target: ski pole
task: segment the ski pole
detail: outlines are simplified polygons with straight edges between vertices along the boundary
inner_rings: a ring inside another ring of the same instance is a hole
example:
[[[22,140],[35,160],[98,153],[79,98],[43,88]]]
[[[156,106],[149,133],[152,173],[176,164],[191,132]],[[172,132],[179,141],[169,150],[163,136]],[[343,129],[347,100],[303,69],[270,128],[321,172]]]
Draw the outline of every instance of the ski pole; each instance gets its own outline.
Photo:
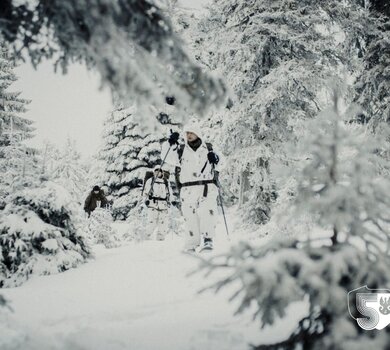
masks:
[[[226,231],[228,239],[230,240],[230,238],[228,226],[225,212],[222,198],[220,184],[218,180],[217,185],[218,189],[219,197],[221,208],[223,215]]]
[[[218,189],[218,195],[221,208],[224,220],[225,227],[228,240],[230,240],[230,238],[228,226],[225,212],[223,202],[221,191],[221,187],[218,176],[216,176],[215,171],[215,166],[213,163],[213,168],[214,176],[216,180],[216,184]]]
[[[159,169],[159,172],[162,172],[162,168],[165,163],[167,157],[172,147],[172,145],[170,145],[164,157]],[[156,176],[153,176],[153,177],[150,189],[148,193],[148,196],[149,198],[152,192],[153,188],[156,178]]]

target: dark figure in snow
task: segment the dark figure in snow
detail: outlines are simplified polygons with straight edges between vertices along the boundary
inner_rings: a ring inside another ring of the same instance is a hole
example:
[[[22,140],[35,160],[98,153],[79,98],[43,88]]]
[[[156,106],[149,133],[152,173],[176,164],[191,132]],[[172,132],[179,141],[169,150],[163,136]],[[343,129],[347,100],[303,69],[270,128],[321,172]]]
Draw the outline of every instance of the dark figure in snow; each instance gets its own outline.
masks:
[[[184,128],[184,144],[179,143],[180,134],[176,132],[171,133],[168,142],[163,145],[162,156],[167,155],[166,162],[176,167],[175,172],[176,180],[180,189],[180,195],[182,206],[182,212],[186,222],[187,230],[185,238],[185,251],[191,252],[197,249],[213,249],[213,242],[215,231],[218,210],[217,205],[218,190],[217,183],[219,156],[213,151],[212,144],[202,141],[200,128],[195,120]],[[171,148],[170,152],[167,151],[170,146]]]
[[[164,174],[159,165],[154,168],[152,176],[145,180],[143,193],[145,200],[145,204],[148,209],[146,231],[148,234],[148,238],[153,237],[158,240],[164,240],[169,230],[168,211],[170,204],[171,193],[168,179],[164,177]]]
[[[93,190],[91,192],[88,196],[85,201],[84,207],[84,211],[88,213],[88,217],[90,217],[91,212],[92,212],[98,207],[106,207],[110,204],[109,203],[105,196],[104,191],[98,186],[94,186]]]

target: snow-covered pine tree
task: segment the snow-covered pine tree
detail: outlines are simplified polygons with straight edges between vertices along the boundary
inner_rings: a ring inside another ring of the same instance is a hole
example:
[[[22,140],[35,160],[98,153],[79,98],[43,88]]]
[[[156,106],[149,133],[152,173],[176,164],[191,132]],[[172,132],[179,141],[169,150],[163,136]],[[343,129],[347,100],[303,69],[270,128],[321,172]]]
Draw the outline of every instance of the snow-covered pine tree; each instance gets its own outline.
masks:
[[[119,246],[119,239],[116,231],[111,226],[113,220],[111,214],[107,209],[101,208],[96,208],[91,214],[90,219],[86,222],[89,239],[92,244],[103,244],[107,248],[114,248]]]
[[[51,174],[54,170],[55,165],[58,161],[59,155],[60,155],[60,151],[58,147],[54,144],[47,140],[45,140],[38,154],[39,161],[39,165],[41,174]]]
[[[390,199],[384,195],[385,188],[390,185],[389,178],[383,174],[382,168],[390,168],[389,160],[382,157],[380,150],[387,149],[387,145],[390,135],[390,128],[382,123],[383,134],[373,136],[365,127],[350,125],[347,122],[356,109],[350,108],[340,115],[340,99],[335,92],[333,107],[319,115],[316,120],[306,124],[308,134],[302,148],[308,150],[310,162],[303,168],[303,176],[299,182],[296,204],[299,211],[309,213],[317,220],[318,225],[332,231],[332,243],[337,244],[338,242],[353,243],[357,240],[364,240],[367,255],[371,254],[389,253],[390,245],[390,231],[387,223],[389,219]]]
[[[287,307],[295,302],[309,303],[308,314],[298,322],[295,330],[288,339],[274,343],[265,343],[254,348],[258,350],[274,349],[283,350],[300,348],[305,349],[365,349],[369,347],[384,349],[389,340],[389,332],[364,333],[348,312],[346,296],[348,292],[365,285],[371,288],[379,288],[390,285],[389,261],[390,235],[390,200],[385,191],[390,185],[389,178],[382,176],[379,170],[384,159],[377,154],[390,134],[388,129],[386,136],[380,139],[374,137],[362,126],[351,125],[349,121],[354,112],[352,108],[340,114],[339,99],[336,93],[332,107],[307,124],[307,131],[301,145],[309,157],[298,180],[298,193],[295,204],[296,209],[290,217],[291,222],[296,220],[296,215],[310,213],[317,225],[312,232],[302,232],[301,236],[294,239],[273,239],[260,247],[254,247],[247,243],[242,243],[232,249],[229,254],[203,261],[203,267],[208,270],[229,268],[229,275],[214,286],[218,290],[229,284],[239,282],[240,287],[233,297],[241,299],[238,314],[257,304],[255,317],[261,320],[262,326],[272,325],[276,319],[286,317]]]
[[[6,47],[3,43],[0,43],[0,145],[8,145],[11,141],[20,141],[32,137],[33,128],[32,125],[33,122],[21,116],[26,110],[26,106],[29,102],[29,101],[20,97],[20,93],[8,91],[9,87],[18,79],[14,72],[15,64]]]
[[[233,96],[222,116],[216,113],[214,125],[221,127],[219,143],[227,156],[230,189],[240,197],[245,217],[256,223],[264,223],[269,219],[271,203],[276,196],[274,180],[270,170],[275,162],[288,162],[283,149],[286,142],[299,140],[303,121],[314,117],[324,103],[324,88],[326,79],[343,68],[340,52],[352,51],[351,32],[355,40],[363,23],[364,9],[353,1],[341,2],[335,1],[294,1],[278,0],[271,3],[267,1],[254,1],[216,0],[212,2],[208,16],[202,20],[200,25],[202,32],[199,40],[201,44],[199,54],[210,69],[223,75],[229,83]]]
[[[390,72],[389,68],[390,64],[390,18],[377,18],[378,26],[372,31],[363,59],[363,67],[355,85],[356,94],[355,100],[363,109],[363,113],[358,115],[358,122],[367,124],[370,120],[374,129],[383,121],[390,123]]]
[[[201,59],[202,58],[198,51],[200,37],[199,36],[200,33],[198,25],[201,15],[201,11],[197,9],[190,6],[185,6],[177,0],[167,0],[167,6],[165,10],[167,14],[171,19],[174,31],[183,39],[185,44],[185,48],[188,52],[189,56],[196,62],[202,66],[206,65],[206,62],[202,62]]]
[[[22,143],[13,140],[9,145],[4,145],[0,147],[0,246],[0,286],[13,286],[21,284],[32,274],[46,274],[58,272],[74,267],[85,260],[89,253],[79,230],[78,209],[70,195],[62,186],[46,181],[43,177],[42,170],[36,156],[36,151],[27,147]]]
[[[38,163],[35,156],[36,150],[26,146],[20,142],[13,142],[8,145],[0,146],[0,209],[3,209],[6,203],[6,197],[22,186],[29,186],[38,174]]]
[[[52,274],[70,269],[85,261],[89,254],[89,250],[85,243],[80,231],[80,226],[77,220],[77,210],[69,193],[61,186],[42,178],[35,181],[28,186],[21,186],[7,197],[7,204],[0,214],[0,234],[1,258],[0,263],[2,272],[0,276],[0,287],[7,287],[20,285],[32,274]]]
[[[86,259],[89,253],[78,230],[76,210],[72,208],[69,196],[63,188],[52,183],[39,179],[45,171],[39,165],[36,150],[26,146],[23,141],[32,136],[33,129],[31,121],[21,116],[28,101],[21,98],[19,93],[12,93],[7,90],[17,78],[13,71],[15,66],[5,47],[1,45],[0,50],[0,286],[14,286],[23,283],[31,273],[44,274],[62,271],[75,266]]]
[[[31,174],[35,172],[37,165],[35,155],[35,150],[24,145],[23,141],[32,137],[33,130],[32,121],[25,118],[21,115],[26,111],[26,106],[29,102],[28,100],[21,98],[19,92],[9,92],[12,83],[18,80],[14,72],[15,65],[4,44],[0,43],[0,48],[0,209],[4,208],[5,204],[5,197],[15,189],[22,183],[29,183]]]
[[[91,158],[87,159],[85,163],[85,167],[87,172],[87,176],[86,187],[84,193],[84,197],[86,198],[94,186],[98,185],[99,186],[104,185],[105,172],[105,168],[106,164],[105,162],[97,152]],[[106,189],[104,190],[107,195]]]
[[[79,229],[80,225],[78,209],[70,195],[62,186],[46,181],[34,150],[27,147],[21,142],[16,142],[12,140],[10,144],[0,147],[0,208],[0,286],[13,286],[21,284],[32,274],[46,274],[60,272],[76,266],[85,260],[89,253]]]
[[[137,204],[141,197],[141,191],[145,172],[160,163],[160,150],[161,152],[160,140],[156,135],[150,134],[145,134],[140,126],[135,120],[135,115],[137,112],[135,107],[125,108],[118,106],[110,115],[106,121],[104,127],[104,145],[99,157],[105,162],[105,173],[103,179],[103,184],[108,186],[110,198],[113,200],[113,216],[115,220],[124,220],[128,217],[130,212]]]
[[[66,143],[54,161],[53,159],[53,168],[50,176],[53,181],[61,185],[70,192],[70,193],[76,202],[81,203],[85,194],[87,174],[81,163],[81,154],[77,151],[75,141],[68,138],[67,139]]]

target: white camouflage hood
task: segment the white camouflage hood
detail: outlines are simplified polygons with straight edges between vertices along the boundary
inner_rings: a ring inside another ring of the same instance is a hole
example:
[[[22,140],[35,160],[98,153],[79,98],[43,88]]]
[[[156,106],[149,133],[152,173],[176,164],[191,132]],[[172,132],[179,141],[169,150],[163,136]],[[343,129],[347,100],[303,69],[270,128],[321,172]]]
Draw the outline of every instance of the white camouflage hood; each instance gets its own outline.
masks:
[[[200,138],[202,138],[202,133],[201,128],[199,122],[195,120],[191,120],[188,124],[186,124],[183,131],[184,131],[184,138],[186,132],[191,132],[195,134]]]

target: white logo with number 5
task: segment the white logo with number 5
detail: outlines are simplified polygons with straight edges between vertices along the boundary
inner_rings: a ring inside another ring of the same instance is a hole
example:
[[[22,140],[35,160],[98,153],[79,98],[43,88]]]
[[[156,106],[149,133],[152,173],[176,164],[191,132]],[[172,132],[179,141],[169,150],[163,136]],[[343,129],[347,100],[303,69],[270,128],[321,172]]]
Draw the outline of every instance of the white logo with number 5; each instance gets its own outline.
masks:
[[[348,306],[350,315],[355,319],[360,327],[365,330],[371,330],[375,329],[380,330],[385,328],[390,322],[390,291],[386,289],[370,289],[366,286],[348,292]]]

